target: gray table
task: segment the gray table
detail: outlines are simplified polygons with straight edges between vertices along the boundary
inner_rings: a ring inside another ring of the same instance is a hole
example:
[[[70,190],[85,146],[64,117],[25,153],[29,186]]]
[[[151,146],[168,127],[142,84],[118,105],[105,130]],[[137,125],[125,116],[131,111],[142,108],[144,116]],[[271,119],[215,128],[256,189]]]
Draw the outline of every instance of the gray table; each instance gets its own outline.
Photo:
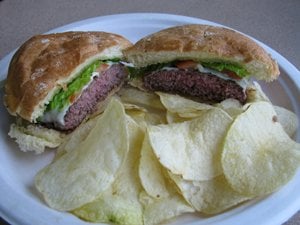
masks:
[[[42,0],[38,1],[30,0],[0,0],[0,28],[1,32],[0,39],[0,59],[18,46],[34,34],[42,33],[59,26],[87,18],[112,14],[138,12],[152,12],[176,14],[196,17],[216,22],[233,28],[252,36],[266,44],[280,53],[299,69],[300,65],[300,0],[224,0],[163,0],[125,0],[119,1],[91,0],[87,1],[73,0]],[[300,211],[285,224],[286,225],[300,225]],[[6,223],[0,219],[1,225]]]

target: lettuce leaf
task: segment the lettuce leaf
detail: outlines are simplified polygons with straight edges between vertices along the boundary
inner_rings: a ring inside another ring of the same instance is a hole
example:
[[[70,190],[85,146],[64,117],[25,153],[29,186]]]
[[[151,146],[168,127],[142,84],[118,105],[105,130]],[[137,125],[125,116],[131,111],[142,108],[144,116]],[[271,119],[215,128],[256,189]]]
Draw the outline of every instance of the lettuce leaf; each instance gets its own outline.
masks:
[[[62,111],[70,102],[70,100],[71,96],[81,91],[84,86],[88,84],[91,79],[91,76],[94,71],[103,63],[110,62],[118,62],[121,60],[118,58],[112,58],[114,59],[102,60],[103,61],[98,60],[92,63],[81,71],[80,75],[78,76],[72,81],[67,85],[67,89],[66,90],[62,89],[55,95],[51,101],[47,106],[46,111],[50,111],[55,109],[59,111]]]
[[[201,62],[201,64],[205,67],[213,69],[221,72],[225,70],[227,70],[231,71],[235,73],[240,77],[243,78],[250,74],[249,73],[246,69],[241,66],[234,64],[222,62]]]
[[[54,109],[61,111],[65,106],[69,104],[69,100],[72,95],[79,91],[87,84],[88,84],[91,78],[91,74],[100,66],[101,62],[101,61],[97,60],[90,65],[85,68],[78,77],[69,83],[66,90],[61,89],[53,98],[51,102],[48,105],[46,111],[50,111]]]
[[[235,64],[223,62],[201,62],[202,66],[222,72],[222,71],[227,70],[231,71],[235,73],[240,77],[243,78],[250,74],[249,73],[246,69],[241,66]],[[169,67],[175,66],[176,62],[175,60],[174,62],[164,63],[153,64],[146,67],[139,68],[131,67],[127,67],[127,69],[129,73],[130,79],[133,79],[141,77],[146,73],[154,71],[159,70],[166,66],[171,66]]]
[[[171,63],[159,63],[157,64],[153,64],[146,67],[139,68],[131,67],[127,67],[127,71],[128,69],[130,79],[134,79],[143,76],[145,73],[154,71],[159,70],[166,66],[170,66],[173,64]]]

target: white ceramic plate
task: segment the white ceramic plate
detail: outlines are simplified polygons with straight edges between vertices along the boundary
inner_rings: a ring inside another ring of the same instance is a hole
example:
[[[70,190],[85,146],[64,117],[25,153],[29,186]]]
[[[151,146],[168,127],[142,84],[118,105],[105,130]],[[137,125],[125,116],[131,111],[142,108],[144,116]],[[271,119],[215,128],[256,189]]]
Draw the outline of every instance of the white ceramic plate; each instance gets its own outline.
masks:
[[[9,125],[12,120],[1,103],[0,108],[1,125],[0,132],[0,215],[13,225],[80,225],[89,224],[67,213],[58,212],[47,207],[41,200],[33,185],[33,178],[38,171],[51,161],[54,152],[48,152],[41,155],[35,155],[28,153],[23,153],[19,151],[15,143],[7,136]],[[262,199],[249,202],[225,213],[208,218],[202,218],[194,214],[189,214],[178,218],[170,224],[225,225],[239,224],[248,225],[258,224],[263,225],[272,225],[281,224],[289,218],[300,209],[300,194],[299,190],[300,182],[300,170],[291,181],[279,191]],[[170,26],[191,23],[195,23],[219,25],[211,22],[195,18],[181,16],[161,14],[126,14],[107,16],[88,19],[74,23],[49,31],[49,33],[53,32],[72,31],[82,31],[99,30],[117,33],[122,35],[134,42],[148,34]],[[259,42],[278,61],[281,71],[281,75],[278,81],[263,86],[263,88],[275,104],[285,107],[295,112],[300,119],[300,72],[290,63],[283,57],[275,51]],[[0,61],[0,80],[5,79],[7,72],[8,64],[13,54],[13,52]],[[296,138],[299,143],[300,138],[300,131],[298,130]],[[3,97],[3,88],[1,88],[0,94],[1,100]]]

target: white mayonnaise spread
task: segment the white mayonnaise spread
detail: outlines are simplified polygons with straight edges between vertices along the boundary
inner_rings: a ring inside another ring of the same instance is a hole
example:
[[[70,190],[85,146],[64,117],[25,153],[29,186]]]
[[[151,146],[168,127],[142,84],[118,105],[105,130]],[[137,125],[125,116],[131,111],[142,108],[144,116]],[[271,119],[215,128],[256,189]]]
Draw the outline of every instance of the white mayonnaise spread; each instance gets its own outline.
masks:
[[[41,120],[42,122],[47,123],[51,123],[53,122],[62,125],[64,125],[64,117],[66,114],[69,108],[69,105],[62,110],[63,111],[53,110],[45,112]]]
[[[133,63],[129,63],[124,61],[120,61],[120,63],[127,67],[134,67]]]

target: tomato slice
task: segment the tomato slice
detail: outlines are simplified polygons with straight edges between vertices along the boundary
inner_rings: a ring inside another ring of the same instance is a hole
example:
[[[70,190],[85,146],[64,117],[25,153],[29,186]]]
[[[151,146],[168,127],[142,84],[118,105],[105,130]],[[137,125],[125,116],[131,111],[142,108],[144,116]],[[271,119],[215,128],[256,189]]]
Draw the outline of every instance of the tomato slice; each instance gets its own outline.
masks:
[[[69,102],[72,103],[76,100],[76,95],[74,94],[69,97]]]
[[[104,63],[100,64],[100,65],[96,70],[96,72],[102,72],[108,69],[109,65],[105,63]]]
[[[227,74],[226,75],[233,79],[239,80],[243,79],[234,72],[229,70],[224,70],[220,72]]]
[[[183,61],[179,61],[175,63],[177,64],[175,64],[177,68],[182,69],[192,69],[196,68],[198,63],[192,60],[185,60]]]

